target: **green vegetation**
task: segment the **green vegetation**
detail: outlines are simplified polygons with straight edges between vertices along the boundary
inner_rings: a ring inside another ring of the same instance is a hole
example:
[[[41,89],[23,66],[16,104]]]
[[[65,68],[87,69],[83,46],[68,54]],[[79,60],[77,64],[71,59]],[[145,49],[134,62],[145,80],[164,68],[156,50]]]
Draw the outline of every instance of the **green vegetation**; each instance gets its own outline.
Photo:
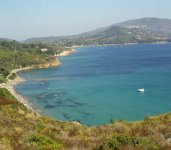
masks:
[[[6,89],[4,88],[0,88],[0,97],[3,97],[9,100],[16,100],[14,96]]]
[[[49,150],[66,149],[70,150],[81,149],[102,149],[106,150],[119,149],[144,150],[153,150],[157,149],[162,150],[171,150],[171,143],[168,141],[171,137],[171,125],[170,127],[171,119],[171,113],[166,114],[155,117],[145,117],[144,121],[133,122],[133,123],[121,120],[117,121],[112,120],[111,124],[102,126],[94,127],[87,127],[76,123],[56,121],[47,117],[39,115],[27,109],[21,104],[5,89],[0,89],[0,97],[2,97],[8,101],[13,101],[13,103],[9,103],[5,105],[0,105],[0,148],[4,150],[12,150],[10,149],[19,150],[17,149],[24,150],[42,149]]]
[[[28,142],[34,145],[35,145],[36,149],[39,150],[53,149],[57,150],[58,149],[62,149],[63,145],[54,141],[46,136],[39,134],[33,134],[35,135],[30,135],[32,136],[28,138]]]
[[[134,149],[138,149],[153,150],[158,150],[158,149],[157,145],[152,143],[149,139],[145,138],[135,137],[131,137],[127,135],[119,135],[117,136],[112,137],[114,138],[109,139],[104,142],[103,141],[103,145],[99,146],[100,147],[95,150],[113,150],[126,149],[130,149],[130,148]]]
[[[55,59],[53,56],[54,54],[59,53],[63,50],[63,48],[55,46],[56,45],[43,44],[39,43],[35,44],[27,44],[21,43],[14,41],[0,41],[0,83],[6,82],[6,79],[10,73],[12,69],[20,68],[22,67],[23,68],[29,66],[34,66],[42,64],[45,64],[55,60]],[[13,74],[9,76],[9,79],[13,79],[15,78],[15,74]],[[46,51],[42,51],[42,49],[46,49]]]
[[[7,67],[6,69],[2,67],[1,63],[2,63],[4,62],[0,62],[0,79],[0,83],[2,83],[6,82],[6,78],[9,74],[10,73]],[[1,54],[1,50],[0,52],[0,59],[1,57],[0,61],[1,61],[2,57]]]
[[[16,103],[17,101],[13,95],[6,89],[5,88],[1,88],[0,91],[0,107],[2,105],[6,105]]]
[[[0,84],[3,83],[7,82],[6,81],[6,79],[4,77],[0,76]]]
[[[12,73],[9,77],[8,79],[13,80],[16,78],[16,74],[14,73]]]

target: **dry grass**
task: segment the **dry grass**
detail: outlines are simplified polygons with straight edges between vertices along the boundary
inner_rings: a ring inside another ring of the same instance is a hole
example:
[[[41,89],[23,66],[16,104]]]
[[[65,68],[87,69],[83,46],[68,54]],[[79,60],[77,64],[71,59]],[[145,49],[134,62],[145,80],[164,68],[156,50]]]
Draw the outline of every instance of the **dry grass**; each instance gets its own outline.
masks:
[[[159,149],[164,150],[171,149],[171,143],[169,142],[171,137],[171,113],[161,115],[154,117],[146,118],[142,121],[135,122],[117,121],[111,124],[95,127],[91,127],[81,126],[75,123],[64,122],[56,121],[44,116],[37,116],[37,114],[31,112],[19,103],[1,106],[0,111],[0,117],[1,115],[0,124],[0,149],[4,150],[8,150],[13,149],[20,150],[35,150],[39,143],[34,142],[30,142],[28,139],[34,135],[40,137],[44,137],[39,139],[38,139],[41,146],[52,146],[52,143],[60,148],[57,149],[80,150],[87,150],[92,149],[100,145],[106,140],[116,136],[124,134],[126,135],[144,138],[147,138],[157,145]],[[122,145],[119,149],[129,149],[127,150],[141,149],[130,145]],[[64,146],[59,147],[60,144]]]

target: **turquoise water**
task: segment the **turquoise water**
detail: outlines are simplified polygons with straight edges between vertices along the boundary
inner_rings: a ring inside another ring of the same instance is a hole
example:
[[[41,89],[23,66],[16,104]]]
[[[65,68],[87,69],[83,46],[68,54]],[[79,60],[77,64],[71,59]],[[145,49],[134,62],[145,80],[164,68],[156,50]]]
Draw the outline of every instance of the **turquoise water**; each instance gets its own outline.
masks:
[[[60,58],[63,65],[57,68],[41,69],[24,72],[20,72],[19,75],[25,78],[27,81],[16,86],[16,90],[23,95],[29,98],[30,102],[48,116],[61,120],[67,121],[76,120],[87,125],[97,125],[109,123],[110,118],[117,119],[125,119],[130,121],[143,119],[147,115],[154,115],[171,111],[171,44],[136,44],[138,45],[116,46],[88,47],[78,48],[75,54],[65,57]],[[145,88],[145,93],[142,94],[137,92],[137,88]]]

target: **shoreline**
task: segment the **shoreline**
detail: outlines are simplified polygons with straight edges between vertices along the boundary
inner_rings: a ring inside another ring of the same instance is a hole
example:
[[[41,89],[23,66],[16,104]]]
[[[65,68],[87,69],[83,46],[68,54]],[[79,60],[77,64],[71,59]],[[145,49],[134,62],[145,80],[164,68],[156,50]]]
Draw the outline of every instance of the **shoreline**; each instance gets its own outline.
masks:
[[[11,70],[11,73],[10,74],[14,73],[16,74],[16,78],[13,80],[9,80],[8,78],[6,83],[2,83],[0,84],[0,88],[5,88],[10,91],[11,94],[21,103],[28,109],[34,112],[39,115],[41,115],[41,111],[35,107],[32,103],[30,103],[28,98],[22,95],[16,91],[15,86],[21,83],[26,81],[27,80],[23,78],[16,73],[20,71],[25,71],[35,69],[44,69],[53,67],[57,67],[61,65],[61,62],[57,59],[51,62],[45,63],[47,64],[42,64],[30,66],[24,68],[20,68]]]
[[[15,86],[21,83],[26,81],[27,80],[18,75],[17,72],[24,71],[28,71],[34,69],[45,69],[54,67],[58,67],[62,65],[58,58],[60,57],[67,56],[76,52],[76,50],[77,49],[73,48],[70,50],[66,50],[60,54],[57,55],[59,56],[54,56],[55,60],[52,61],[44,64],[35,65],[31,66],[28,66],[24,68],[20,68],[11,70],[11,71],[7,78],[7,82],[6,83],[2,83],[0,84],[0,88],[5,88],[10,91],[11,94],[21,103],[28,109],[34,112],[38,115],[40,116],[41,114],[41,110],[40,110],[31,103],[29,102],[29,98],[26,97],[22,95],[16,91]],[[13,73],[15,73],[16,74],[16,78],[13,80],[9,80],[8,77]]]
[[[29,98],[23,95],[16,91],[16,85],[26,81],[27,80],[23,78],[17,74],[18,72],[23,71],[28,71],[34,69],[46,69],[52,67],[59,67],[61,64],[58,59],[60,57],[64,57],[62,56],[58,56],[56,60],[56,61],[60,63],[56,66],[54,66],[48,65],[50,67],[47,67],[48,62],[47,64],[44,64],[38,65],[42,67],[34,66],[30,66],[28,67],[15,69],[11,70],[11,73],[16,73],[16,78],[13,80],[8,80],[7,83],[4,83],[0,84],[0,88],[5,88],[9,90],[12,95],[16,98],[18,102],[23,104],[26,108],[27,109],[33,113],[34,113],[38,116],[46,116],[52,119],[62,122],[72,123],[80,126],[84,126],[86,124],[82,124],[78,122],[73,120],[71,121],[67,121],[61,120],[51,117],[44,113],[39,109],[31,103]],[[151,115],[148,117],[153,118],[163,115],[171,112],[164,112],[166,113],[162,113],[156,114],[151,116]],[[142,119],[138,119],[140,120],[135,120],[133,121],[125,120],[132,123],[133,122],[138,123],[144,120]],[[94,125],[90,125],[90,127],[96,127],[110,124],[108,123],[104,123],[106,124]],[[75,52],[78,51],[73,48],[74,51]],[[71,53],[67,54],[69,55],[73,53],[73,52]],[[165,43],[159,43],[162,44],[167,44]],[[109,46],[107,45],[102,45],[105,46]],[[80,47],[76,47],[74,48],[78,48]],[[66,51],[70,51],[72,50],[68,50]],[[129,45],[132,43],[128,44]],[[151,44],[153,44],[152,42]],[[157,44],[159,44],[158,42]],[[83,47],[85,47],[84,45]],[[67,56],[66,54],[65,56]],[[117,119],[116,120],[117,122]]]
[[[26,107],[36,113],[40,114],[41,111],[37,109],[35,109],[35,106],[31,103],[29,102],[29,98],[25,97],[16,91],[15,88],[16,85],[26,81],[26,80],[18,75],[17,72],[24,71],[26,71],[34,69],[46,69],[48,68],[61,66],[62,64],[59,60],[58,58],[67,56],[72,54],[76,52],[77,51],[76,48],[86,47],[95,46],[109,46],[126,45],[130,45],[139,44],[137,43],[126,43],[122,44],[112,44],[94,45],[83,45],[77,46],[79,45],[74,45],[71,47],[66,47],[71,49],[67,50],[65,50],[59,54],[58,54],[52,57],[57,58],[54,61],[43,64],[36,65],[30,66],[28,66],[24,68],[13,69],[10,74],[14,73],[16,74],[16,78],[13,80],[9,80],[7,77],[7,81],[6,83],[2,83],[0,84],[0,88],[4,88],[8,89],[15,98]],[[153,44],[165,44],[169,42],[161,42],[159,43],[150,43]]]
[[[89,47],[95,47],[108,46],[124,46],[131,45],[144,44],[160,44],[158,45],[162,44],[166,44],[171,42],[163,41],[162,42],[158,42],[146,43],[130,43],[116,44],[103,44],[99,45],[101,44],[91,45],[74,45],[69,48],[75,49],[76,48]]]

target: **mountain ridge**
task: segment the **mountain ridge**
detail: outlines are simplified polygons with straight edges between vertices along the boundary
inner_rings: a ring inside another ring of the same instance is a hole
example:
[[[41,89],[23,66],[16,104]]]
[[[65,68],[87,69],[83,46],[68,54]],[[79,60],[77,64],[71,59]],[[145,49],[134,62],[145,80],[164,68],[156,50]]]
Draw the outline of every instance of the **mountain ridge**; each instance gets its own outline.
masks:
[[[171,39],[171,19],[167,19],[150,17],[149,18],[145,18],[129,20],[119,23],[114,24],[104,27],[93,30],[89,32],[82,33],[77,35],[65,36],[54,36],[42,37],[38,37],[27,39],[23,42],[28,43],[34,43],[38,42],[47,43],[54,43],[59,44],[59,43],[66,46],[79,45],[103,44],[112,44],[135,43],[145,43],[149,41],[151,44],[151,42],[162,41],[167,41],[167,39]]]

